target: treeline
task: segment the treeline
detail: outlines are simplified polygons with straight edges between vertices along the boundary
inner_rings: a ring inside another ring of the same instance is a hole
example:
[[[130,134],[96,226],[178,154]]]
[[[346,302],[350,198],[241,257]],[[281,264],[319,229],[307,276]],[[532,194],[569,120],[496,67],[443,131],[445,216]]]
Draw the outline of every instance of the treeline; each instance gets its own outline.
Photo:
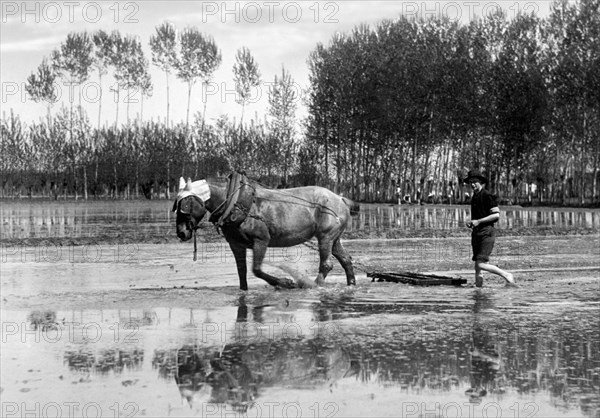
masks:
[[[361,200],[388,200],[398,188],[401,195],[443,197],[456,194],[459,177],[470,167],[479,167],[489,174],[491,188],[505,200],[517,201],[520,195],[527,194],[543,201],[581,204],[599,201],[600,123],[600,2],[596,0],[555,3],[547,20],[523,13],[510,20],[501,12],[465,25],[441,19],[422,21],[403,19],[382,22],[375,27],[358,26],[350,33],[334,37],[328,45],[318,45],[309,58],[311,74],[307,139],[316,165],[314,174],[325,184],[338,185],[343,192]]]
[[[143,99],[138,118],[119,126],[118,107],[114,126],[100,126],[102,109],[99,105],[97,126],[93,127],[81,106],[53,109],[53,82],[58,78],[78,87],[96,71],[102,87],[102,77],[110,72],[116,81],[115,94],[135,89],[147,97],[154,92],[139,39],[117,33],[73,34],[28,79],[28,94],[37,101],[48,103],[48,118],[26,125],[15,115],[3,115],[0,170],[3,197],[26,194],[130,197],[172,193],[179,175],[199,178],[240,169],[272,186],[321,184],[360,201],[390,201],[404,195],[412,201],[453,202],[464,200],[460,180],[469,168],[478,167],[488,174],[491,188],[505,202],[531,201],[564,204],[598,204],[600,197],[600,0],[573,2],[557,1],[546,19],[520,13],[512,19],[500,12],[465,25],[443,19],[420,20],[401,18],[371,27],[359,26],[349,33],[334,36],[327,45],[318,44],[308,58],[310,81],[305,98],[309,114],[300,133],[295,115],[297,99],[290,75],[283,69],[269,90],[269,114],[244,122],[243,115],[252,88],[260,83],[261,73],[248,48],[238,49],[233,73],[243,118],[236,122],[224,116],[212,125],[204,120],[205,109],[190,121],[189,100],[195,82],[208,83],[222,58],[214,40],[192,28],[178,33],[170,24],[160,25],[151,39],[152,63],[164,71],[167,81],[166,122],[143,121]],[[188,86],[188,113],[185,124],[170,125],[168,81],[173,74]]]
[[[179,176],[189,176],[195,179],[227,175],[233,170],[253,169],[250,174],[272,187],[281,187],[287,171],[285,154],[290,157],[295,151],[293,145],[283,150],[281,138],[273,127],[253,120],[242,126],[223,116],[213,125],[205,124],[199,114],[191,125],[180,124],[170,127],[160,122],[134,122],[125,127],[118,128],[111,126],[98,129],[91,127],[88,119],[79,112],[71,112],[64,107],[49,121],[43,120],[26,126],[15,114],[4,118],[1,125],[2,139],[2,157],[0,169],[3,183],[2,197],[43,196],[57,198],[76,198],[101,197],[122,198],[155,197],[170,198],[178,184]]]

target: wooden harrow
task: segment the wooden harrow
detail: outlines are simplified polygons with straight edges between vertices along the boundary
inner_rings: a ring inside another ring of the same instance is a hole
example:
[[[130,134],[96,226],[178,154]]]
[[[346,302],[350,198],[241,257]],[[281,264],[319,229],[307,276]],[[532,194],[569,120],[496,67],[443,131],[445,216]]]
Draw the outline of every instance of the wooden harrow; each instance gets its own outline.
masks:
[[[385,281],[399,283],[404,283],[413,285],[426,286],[449,285],[456,286],[460,286],[467,283],[467,279],[430,274],[426,274],[410,272],[367,272],[367,277],[371,277],[373,281]]]

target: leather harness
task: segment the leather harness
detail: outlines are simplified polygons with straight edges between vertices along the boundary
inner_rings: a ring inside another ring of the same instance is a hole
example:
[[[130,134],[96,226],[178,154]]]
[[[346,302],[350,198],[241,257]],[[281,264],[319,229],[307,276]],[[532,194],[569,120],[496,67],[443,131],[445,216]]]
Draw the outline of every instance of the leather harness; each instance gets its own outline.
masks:
[[[244,222],[250,214],[251,207],[255,201],[256,195],[256,188],[248,179],[244,173],[235,171],[228,178],[228,182],[226,190],[226,199],[211,215],[209,221],[213,223],[218,228],[224,226],[237,226]]]

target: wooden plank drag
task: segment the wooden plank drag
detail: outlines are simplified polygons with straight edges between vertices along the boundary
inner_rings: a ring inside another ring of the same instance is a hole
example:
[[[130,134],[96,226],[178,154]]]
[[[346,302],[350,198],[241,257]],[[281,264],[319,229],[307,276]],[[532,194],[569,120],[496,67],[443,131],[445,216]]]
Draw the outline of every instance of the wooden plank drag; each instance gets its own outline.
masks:
[[[446,285],[459,286],[467,283],[467,279],[429,274],[425,274],[410,272],[368,272],[366,277],[371,277],[373,281],[385,281],[399,283],[404,283],[413,285],[428,286]]]

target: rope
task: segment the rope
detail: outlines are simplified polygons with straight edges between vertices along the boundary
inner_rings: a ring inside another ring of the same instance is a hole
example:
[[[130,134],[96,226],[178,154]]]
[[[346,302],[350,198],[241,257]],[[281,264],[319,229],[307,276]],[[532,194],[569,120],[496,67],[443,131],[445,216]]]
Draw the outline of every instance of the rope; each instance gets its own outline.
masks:
[[[329,212],[333,217],[338,217],[337,213],[329,207],[318,203],[312,202],[308,200],[294,195],[288,192],[280,190],[274,189],[270,189],[255,180],[251,180],[260,186],[265,188],[272,192],[279,193],[303,202],[307,204],[311,207],[319,207],[325,212]],[[215,209],[212,213],[211,217],[216,217],[216,214],[219,214],[219,210],[223,207],[234,194],[243,187],[242,183],[238,188],[232,191],[232,193],[227,195],[225,200],[220,204]],[[277,202],[278,200],[271,199],[260,197],[260,199],[266,201]],[[300,203],[286,201],[282,201],[282,202],[294,204],[298,204]],[[219,218],[217,222],[220,226],[222,219]]]
[[[196,229],[193,230],[194,240],[194,246],[193,261],[195,262],[197,259],[197,246],[196,233]]]
[[[256,180],[251,178],[246,175],[246,177],[257,185],[272,192],[281,194],[301,201],[306,203],[311,207],[319,206],[322,209],[329,211],[334,217],[338,217],[337,213],[332,209],[327,206],[318,203],[312,202],[308,200],[294,195],[290,193],[284,189],[275,189],[271,188],[264,184]],[[262,200],[269,201],[278,201],[271,199],[261,198]],[[283,201],[287,203],[298,204],[293,202]]]

